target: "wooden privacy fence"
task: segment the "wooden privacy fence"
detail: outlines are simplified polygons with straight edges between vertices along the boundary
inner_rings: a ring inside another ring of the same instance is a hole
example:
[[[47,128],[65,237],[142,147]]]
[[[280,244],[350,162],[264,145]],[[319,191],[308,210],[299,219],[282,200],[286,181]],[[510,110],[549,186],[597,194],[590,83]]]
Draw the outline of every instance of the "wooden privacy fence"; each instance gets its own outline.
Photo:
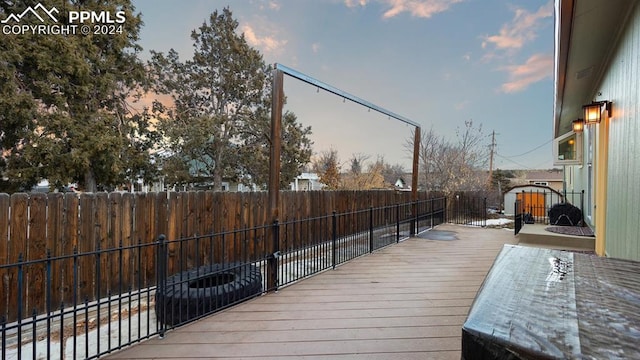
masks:
[[[73,304],[154,285],[156,273],[155,242],[160,234],[165,234],[168,241],[270,225],[267,192],[232,193],[201,191],[197,192],[130,193],[68,193],[0,194],[0,265],[23,263],[20,271],[15,267],[0,267],[0,315],[10,313],[9,319],[31,314],[11,314],[23,302],[29,305],[19,308],[45,310],[65,304]],[[315,192],[283,192],[281,196],[280,221],[311,218],[331,214],[333,210],[339,213],[410,202],[410,193],[389,191],[319,191]],[[247,250],[243,245],[255,243],[255,239],[248,239],[237,246],[227,246],[222,255],[225,261],[247,258],[247,251],[260,251],[265,248]],[[173,253],[169,243],[170,265],[177,258],[193,256]],[[421,200],[429,197],[428,193],[418,193]],[[20,299],[25,294],[28,299]]]

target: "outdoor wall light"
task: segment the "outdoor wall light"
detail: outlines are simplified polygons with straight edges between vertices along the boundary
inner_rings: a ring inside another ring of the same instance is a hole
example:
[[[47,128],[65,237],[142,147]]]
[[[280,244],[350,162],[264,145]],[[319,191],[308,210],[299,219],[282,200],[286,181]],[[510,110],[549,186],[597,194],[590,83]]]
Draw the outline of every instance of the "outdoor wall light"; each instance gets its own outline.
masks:
[[[582,119],[577,119],[572,122],[572,129],[575,133],[579,133],[583,132],[584,128],[584,120]]]
[[[598,102],[593,102],[590,104],[583,106],[584,114],[584,121],[586,125],[595,124],[600,123],[603,117],[603,111],[608,112],[604,116],[609,117],[611,116],[611,101],[600,101]]]

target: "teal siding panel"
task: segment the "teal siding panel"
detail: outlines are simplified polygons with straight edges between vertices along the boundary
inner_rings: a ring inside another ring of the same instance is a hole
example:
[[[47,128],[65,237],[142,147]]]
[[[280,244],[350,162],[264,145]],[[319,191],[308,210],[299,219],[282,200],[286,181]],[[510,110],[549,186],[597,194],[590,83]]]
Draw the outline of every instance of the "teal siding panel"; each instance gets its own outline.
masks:
[[[636,5],[616,50],[612,55],[608,70],[603,78],[599,98],[613,101],[613,117],[610,123],[608,183],[606,209],[607,218],[606,241],[606,253],[611,257],[640,260],[640,115],[640,92],[639,88],[640,78],[640,7]]]

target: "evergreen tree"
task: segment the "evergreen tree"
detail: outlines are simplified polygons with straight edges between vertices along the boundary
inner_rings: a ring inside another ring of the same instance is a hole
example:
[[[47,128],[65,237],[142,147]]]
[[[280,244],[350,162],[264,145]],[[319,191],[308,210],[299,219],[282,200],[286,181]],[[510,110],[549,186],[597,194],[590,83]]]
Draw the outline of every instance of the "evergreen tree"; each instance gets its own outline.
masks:
[[[117,13],[123,11],[126,21],[112,34],[16,34],[0,36],[0,155],[4,158],[0,170],[9,180],[6,187],[27,189],[42,179],[47,179],[55,188],[75,181],[87,191],[95,191],[100,187],[107,188],[141,177],[149,179],[155,176],[148,153],[155,136],[149,129],[147,117],[132,112],[129,103],[145,77],[143,64],[138,60],[138,34],[142,23],[139,15],[135,15],[130,0],[42,0],[44,1],[0,2],[0,17],[23,12],[28,5],[35,6],[37,2],[49,9],[55,6],[60,23],[67,21],[69,10]],[[41,23],[34,17],[23,17],[21,23]],[[56,23],[51,19],[44,19],[48,23]]]
[[[252,183],[265,188],[269,180],[270,132],[271,125],[270,114],[265,107],[256,112],[254,117],[244,125],[241,133],[242,145],[239,150],[239,162],[237,166],[242,166],[246,175],[242,181],[247,184]],[[294,113],[287,111],[282,115],[281,152],[280,189],[287,189],[290,183],[300,174],[302,169],[310,160],[312,152],[312,143],[307,136],[311,133],[310,127],[303,127],[297,122],[297,118]]]
[[[193,58],[182,63],[176,51],[172,49],[166,54],[152,52],[152,60],[149,65],[153,70],[156,93],[171,95],[173,104],[155,103],[156,116],[160,119],[159,127],[162,132],[171,155],[166,161],[171,164],[169,170],[182,163],[182,174],[188,168],[188,180],[177,178],[173,181],[212,182],[215,189],[220,191],[223,179],[235,180],[264,186],[268,179],[268,167],[270,123],[270,67],[266,66],[260,53],[248,45],[244,35],[237,33],[238,24],[228,7],[219,12],[215,11],[205,23],[191,34],[194,48]],[[286,113],[283,117],[283,141],[281,187],[285,186],[299,174],[302,167],[309,161],[311,143],[306,136],[310,133],[310,129],[301,127],[292,113]]]

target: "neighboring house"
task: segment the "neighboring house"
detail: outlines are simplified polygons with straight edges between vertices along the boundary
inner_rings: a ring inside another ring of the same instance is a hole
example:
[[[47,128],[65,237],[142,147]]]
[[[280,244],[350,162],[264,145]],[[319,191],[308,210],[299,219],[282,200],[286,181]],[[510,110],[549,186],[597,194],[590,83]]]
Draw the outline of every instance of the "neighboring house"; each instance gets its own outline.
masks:
[[[565,181],[568,191],[585,191],[585,222],[596,231],[596,254],[640,261],[640,152],[640,41],[640,7],[637,0],[556,0],[555,100],[553,125],[555,165],[566,165]],[[596,102],[595,112],[585,113],[583,106]],[[585,119],[593,123],[587,125]]]
[[[318,174],[314,173],[302,173],[298,175],[290,185],[290,189],[294,191],[305,191],[320,190],[326,186],[320,182],[320,178]]]
[[[32,187],[29,192],[49,193],[51,191],[49,182],[46,178],[38,182],[38,184]],[[77,185],[74,183],[70,183],[65,186],[58,189],[54,189],[53,192],[77,192]]]
[[[410,189],[410,186],[408,186],[403,178],[398,178],[395,183],[394,185],[396,189]]]
[[[562,169],[551,169],[549,170],[527,170],[523,172],[523,179],[525,184],[542,186],[546,186],[557,191],[563,191],[563,178],[564,178]]]
[[[239,192],[246,192],[257,191],[257,187],[255,184],[247,185],[244,184],[236,181],[223,181],[222,184],[222,191]]]

